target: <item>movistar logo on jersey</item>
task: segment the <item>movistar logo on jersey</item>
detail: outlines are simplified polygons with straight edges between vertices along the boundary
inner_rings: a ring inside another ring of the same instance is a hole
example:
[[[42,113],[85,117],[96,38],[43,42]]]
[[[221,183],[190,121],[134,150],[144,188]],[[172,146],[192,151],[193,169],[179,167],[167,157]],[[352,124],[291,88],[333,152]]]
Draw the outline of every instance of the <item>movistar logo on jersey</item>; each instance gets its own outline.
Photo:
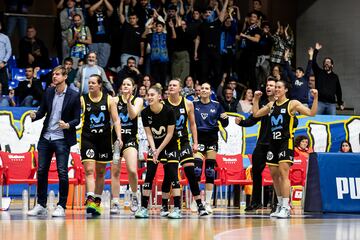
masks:
[[[160,139],[165,137],[166,133],[166,128],[163,126],[161,126],[158,131],[156,128],[152,127],[151,130],[153,134],[154,139]]]
[[[176,122],[176,128],[177,130],[182,129],[183,129],[185,121],[185,119],[184,115],[181,115],[177,121]]]
[[[97,128],[102,127],[104,126],[105,118],[105,114],[102,112],[101,111],[97,117],[95,114],[91,114],[90,117],[90,128]]]
[[[278,115],[277,117],[273,116],[271,116],[271,126],[272,126],[271,130],[273,131],[284,128],[282,126],[282,125],[284,121],[283,119],[283,115]]]
[[[126,114],[120,113],[119,116],[121,120],[122,123],[128,122],[129,121],[129,117],[128,114]]]

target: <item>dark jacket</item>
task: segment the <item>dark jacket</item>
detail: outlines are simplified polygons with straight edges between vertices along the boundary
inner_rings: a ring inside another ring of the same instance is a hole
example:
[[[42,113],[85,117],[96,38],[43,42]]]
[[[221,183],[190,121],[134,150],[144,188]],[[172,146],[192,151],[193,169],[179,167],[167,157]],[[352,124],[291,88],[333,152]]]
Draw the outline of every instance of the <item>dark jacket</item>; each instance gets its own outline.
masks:
[[[64,137],[69,145],[69,146],[73,146],[77,143],[76,136],[76,127],[80,122],[80,94],[73,90],[68,87],[65,96],[62,109],[62,113],[61,120],[70,125],[70,129],[63,129]],[[41,136],[43,136],[48,127],[50,117],[52,109],[53,101],[55,94],[55,87],[49,87],[45,92],[39,109],[36,113],[36,117],[33,121],[43,118],[46,114],[45,122],[44,120]]]

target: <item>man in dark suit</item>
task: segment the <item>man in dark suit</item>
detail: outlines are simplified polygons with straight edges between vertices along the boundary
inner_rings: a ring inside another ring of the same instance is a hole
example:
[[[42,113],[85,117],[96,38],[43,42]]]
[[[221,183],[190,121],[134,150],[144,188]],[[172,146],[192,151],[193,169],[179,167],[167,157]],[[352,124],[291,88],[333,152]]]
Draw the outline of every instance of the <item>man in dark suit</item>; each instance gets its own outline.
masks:
[[[38,120],[46,116],[38,144],[38,172],[37,170],[38,186],[37,193],[38,199],[38,203],[33,209],[28,212],[29,216],[47,215],[46,205],[47,201],[48,173],[52,156],[55,153],[59,178],[59,190],[60,196],[59,201],[55,210],[52,214],[53,217],[61,217],[65,216],[65,211],[68,193],[68,160],[71,146],[76,144],[76,127],[80,122],[80,97],[78,93],[68,87],[66,83],[67,75],[67,71],[63,66],[58,66],[53,71],[52,76],[52,80],[54,87],[49,87],[44,94],[39,110],[36,112],[31,112],[30,116],[33,121]]]

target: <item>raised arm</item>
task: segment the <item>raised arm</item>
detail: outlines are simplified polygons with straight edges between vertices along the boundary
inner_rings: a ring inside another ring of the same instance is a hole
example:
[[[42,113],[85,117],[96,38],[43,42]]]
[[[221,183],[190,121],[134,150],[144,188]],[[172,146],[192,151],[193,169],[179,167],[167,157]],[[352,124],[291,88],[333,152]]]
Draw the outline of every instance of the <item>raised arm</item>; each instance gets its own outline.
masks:
[[[255,91],[253,101],[253,105],[252,109],[253,115],[254,117],[259,118],[268,114],[269,113],[271,108],[273,104],[273,102],[270,102],[266,105],[260,109],[259,108],[259,102],[262,95],[262,92],[260,91]]]
[[[317,56],[319,51],[322,47],[322,45],[318,43],[316,43],[315,46],[315,50],[313,50],[312,58],[309,53],[309,59],[312,60],[312,68],[314,72],[315,75],[317,75],[321,69],[318,64],[317,61]]]
[[[219,15],[219,20],[222,22],[224,22],[227,9],[228,3],[229,0],[225,0],[224,4],[223,5],[222,9]]]
[[[141,98],[136,98],[133,106],[131,103],[131,99],[130,96],[128,100],[127,98],[127,108],[129,116],[131,120],[135,119],[139,114],[141,112],[143,105],[143,99]]]
[[[107,9],[107,15],[109,18],[112,14],[114,10],[112,4],[108,1],[110,0],[104,0],[105,5]]]
[[[290,110],[293,115],[296,111],[297,112],[303,115],[311,116],[315,116],[317,112],[318,102],[318,91],[315,89],[311,89],[310,91],[312,96],[314,97],[313,105],[312,105],[311,109],[310,109],[306,107],[301,103],[297,100],[291,100],[290,105]]]
[[[90,7],[88,11],[89,11],[89,15],[92,16],[93,16],[96,10],[101,6],[104,1],[105,0],[99,0],[99,1],[92,5]]]
[[[125,24],[124,23],[126,19],[125,16],[123,12],[124,11],[123,8],[124,4],[124,0],[120,0],[119,9],[119,19],[121,24]]]

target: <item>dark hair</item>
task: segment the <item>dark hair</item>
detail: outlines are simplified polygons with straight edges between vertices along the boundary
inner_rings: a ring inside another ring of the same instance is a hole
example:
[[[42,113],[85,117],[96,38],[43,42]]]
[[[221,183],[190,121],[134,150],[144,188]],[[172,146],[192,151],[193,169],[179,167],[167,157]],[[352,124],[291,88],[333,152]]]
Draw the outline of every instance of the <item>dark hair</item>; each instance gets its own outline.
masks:
[[[352,147],[349,141],[345,140],[341,142],[340,148],[340,152],[344,152],[342,151],[342,147],[343,143],[347,143],[349,146],[349,152],[353,152],[352,149]]]
[[[36,31],[36,28],[32,25],[28,25],[27,27],[27,31],[29,29],[35,29]]]
[[[89,76],[89,78],[93,77],[97,78],[97,82],[99,85],[103,85],[103,80],[101,76],[97,74],[93,74]]]
[[[76,16],[80,17],[81,20],[82,18],[83,17],[79,14],[74,14],[72,18],[73,20]]]
[[[254,93],[253,89],[249,88],[245,88],[247,89],[244,89],[241,99],[244,100],[246,96],[247,91],[250,90]]]
[[[275,64],[271,69],[271,73],[276,66],[279,70],[279,73],[283,72],[282,71],[282,67],[278,64]]]
[[[305,139],[309,140],[310,139],[306,136],[304,135],[300,135],[296,137],[295,140],[295,146],[298,147],[300,146],[301,141]],[[308,145],[307,148],[309,145],[308,143]]]
[[[168,6],[167,10],[173,10],[177,11],[177,6],[173,4],[172,4]]]
[[[301,67],[297,67],[296,70],[298,70],[304,73],[304,69]]]
[[[73,65],[73,59],[71,57],[67,57],[64,59],[64,63],[67,62],[71,62]]]
[[[160,21],[156,21],[155,24],[155,26],[162,25],[163,28],[165,25],[164,23]]]
[[[130,59],[131,60],[135,61],[136,64],[136,60],[135,57],[131,56],[127,59],[127,63]]]
[[[333,59],[329,57],[325,57],[323,61],[323,65],[328,58],[330,60],[332,65],[334,65],[334,63]]]
[[[261,6],[262,4],[261,0],[253,0],[253,2],[257,2],[256,1],[260,3]]]
[[[32,65],[28,64],[25,66],[25,69],[32,68],[30,69],[34,70],[34,67]]]
[[[253,15],[253,14],[257,16],[258,20],[260,17],[260,16],[258,12],[254,11],[253,11],[249,13],[249,16]]]
[[[129,14],[129,18],[130,16],[134,16],[138,17],[136,12],[135,11],[131,11]]]
[[[271,81],[277,82],[276,81],[278,80],[276,78],[270,75],[270,76],[267,77],[266,82]]]

